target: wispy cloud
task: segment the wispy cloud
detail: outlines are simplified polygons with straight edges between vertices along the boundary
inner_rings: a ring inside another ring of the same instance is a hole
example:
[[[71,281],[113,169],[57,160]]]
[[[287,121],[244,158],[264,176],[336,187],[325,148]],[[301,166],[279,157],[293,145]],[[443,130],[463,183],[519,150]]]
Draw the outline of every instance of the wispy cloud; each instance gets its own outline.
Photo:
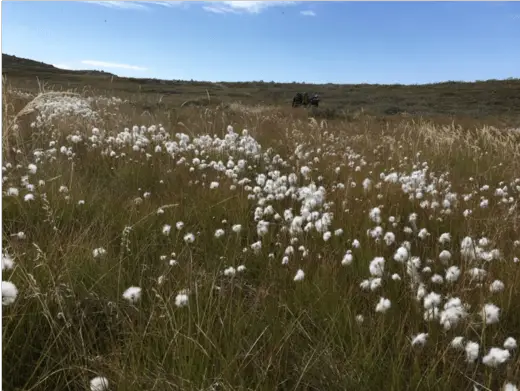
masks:
[[[102,61],[88,60],[82,60],[81,63],[87,65],[95,66],[103,68],[115,68],[131,70],[142,71],[146,71],[147,69],[148,68],[133,65],[116,63],[106,62]]]
[[[310,10],[302,10],[304,11],[300,11],[300,14],[304,16],[309,16],[313,17],[317,15],[316,14],[314,11]]]
[[[130,1],[87,1],[87,3],[103,6],[108,8],[119,9],[125,9],[144,10],[148,8],[144,5],[138,2]]]
[[[202,3],[202,9],[208,12],[219,14],[258,14],[269,8],[295,5],[299,1],[205,1],[198,3]],[[187,6],[192,2],[184,1],[129,1],[85,0],[86,3],[97,5],[112,9],[131,10],[150,10],[152,6],[160,6],[169,8],[183,6]],[[310,17],[315,15],[306,15]]]
[[[182,5],[185,5],[186,2],[184,1],[146,1],[145,4],[150,4],[157,5],[170,8],[174,7],[178,7]]]
[[[258,14],[268,8],[293,5],[297,3],[294,1],[223,1],[219,2],[211,2],[210,5],[202,6],[205,11],[221,14],[232,13],[236,14],[245,13],[254,14]]]

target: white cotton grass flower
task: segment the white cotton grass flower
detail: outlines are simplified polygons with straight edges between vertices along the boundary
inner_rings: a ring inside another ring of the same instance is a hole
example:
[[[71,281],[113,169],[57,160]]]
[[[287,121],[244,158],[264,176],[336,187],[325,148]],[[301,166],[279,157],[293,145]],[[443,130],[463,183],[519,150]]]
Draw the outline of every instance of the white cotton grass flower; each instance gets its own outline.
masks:
[[[379,289],[382,285],[382,279],[380,278],[373,278],[375,279],[370,280],[370,289],[371,291],[375,291]]]
[[[232,231],[236,233],[240,233],[242,229],[242,226],[239,224],[234,224],[232,227]]]
[[[268,233],[269,229],[269,222],[262,220],[260,220],[257,225],[257,235],[260,237],[264,236]]]
[[[389,299],[383,297],[382,296],[376,306],[375,311],[379,313],[386,313],[391,307],[391,303]]]
[[[472,238],[467,236],[462,240],[461,245],[461,254],[465,260],[469,261],[473,261],[474,260],[476,256],[475,251],[475,247]]]
[[[210,183],[210,189],[217,189],[219,187],[219,183],[214,181]]]
[[[108,391],[109,387],[109,383],[107,378],[99,376],[98,376],[91,379],[90,384],[90,390],[93,391]]]
[[[13,269],[14,265],[14,262],[12,257],[6,252],[5,251],[2,255],[2,270],[9,270]]]
[[[485,304],[481,312],[481,316],[487,325],[495,324],[499,322],[500,308],[493,304]]]
[[[395,241],[396,240],[395,235],[394,233],[390,232],[386,232],[383,238],[387,246],[391,246]]]
[[[132,286],[127,289],[123,294],[123,298],[133,304],[137,303],[140,300],[142,291],[140,287]]]
[[[341,262],[342,265],[345,266],[351,265],[353,261],[353,256],[351,252],[351,250],[348,250],[346,254],[344,256]]]
[[[17,197],[19,194],[19,190],[17,188],[11,187],[6,190],[6,195],[12,197]]]
[[[232,277],[236,275],[237,270],[233,267],[232,266],[227,268],[223,271],[224,275],[228,277]]]
[[[9,281],[2,281],[1,285],[2,297],[2,305],[8,306],[14,303],[18,295],[18,291],[17,287],[11,282]]]
[[[245,271],[246,269],[245,265],[239,265],[236,270],[237,270],[237,272],[241,273]]]
[[[452,283],[456,282],[459,278],[461,273],[460,268],[456,266],[450,266],[446,271],[445,278],[447,282]]]
[[[393,273],[391,277],[393,281],[401,281],[401,276],[397,273]]]
[[[323,235],[323,239],[325,242],[329,240],[332,236],[332,233],[329,231],[325,232]]]
[[[438,257],[442,264],[447,265],[451,259],[451,254],[448,250],[445,250],[441,251]]]
[[[427,309],[431,309],[435,307],[438,307],[441,303],[441,295],[437,293],[433,292],[430,292],[424,299],[424,308]]]
[[[487,275],[487,271],[483,269],[476,268],[472,268],[467,272],[470,276],[472,281],[474,281],[479,282],[479,283],[484,281]]]
[[[94,258],[101,258],[105,256],[107,252],[104,248],[101,247],[99,248],[94,249],[92,253]]]
[[[490,244],[490,242],[488,238],[484,237],[480,239],[479,239],[478,243],[479,247],[483,247],[481,248],[488,247]]]
[[[394,259],[396,262],[403,263],[407,261],[409,256],[409,251],[404,246],[400,246],[402,247],[399,247],[394,255]]]
[[[226,232],[222,229],[217,229],[214,234],[214,237],[217,238],[217,239],[222,237],[225,233]]]
[[[304,271],[301,269],[299,269],[296,274],[293,280],[296,282],[302,281],[304,279],[305,275]]]
[[[358,324],[362,324],[364,321],[364,316],[360,314],[356,315],[355,319]]]
[[[464,344],[464,337],[462,336],[456,336],[458,337],[454,337],[450,343],[450,346],[455,349],[463,351],[465,349]]]
[[[431,282],[435,284],[440,285],[444,283],[444,281],[443,277],[438,274],[434,274],[431,278]]]
[[[385,263],[385,259],[382,257],[375,257],[371,262],[369,268],[369,270],[372,276],[376,277],[380,277],[383,275],[384,271]]]
[[[182,230],[184,226],[184,222],[180,221],[176,223],[176,229],[178,230]]]
[[[501,281],[500,280],[496,280],[492,282],[489,288],[490,292],[493,293],[498,293],[502,292],[505,288],[505,284]]]
[[[517,342],[513,337],[508,337],[505,341],[503,345],[505,349],[509,350],[513,350],[517,348],[518,347]]]
[[[440,235],[439,240],[438,240],[440,244],[446,244],[450,242],[451,241],[451,237],[450,233],[444,233]]]
[[[360,288],[364,291],[368,291],[370,289],[371,281],[372,280],[366,279],[359,284]]]
[[[381,210],[377,207],[376,207],[372,209],[371,210],[369,213],[369,217],[374,223],[379,224],[380,224],[382,220],[381,215]]]
[[[35,198],[34,195],[35,194],[29,193],[24,196],[24,200],[25,202],[29,202],[34,201]]]
[[[430,234],[427,230],[426,228],[423,228],[419,231],[418,236],[421,240],[427,239],[426,238],[431,235]]]
[[[175,305],[180,308],[184,307],[188,305],[189,298],[187,293],[185,292],[182,292],[178,293],[175,299]]]
[[[464,349],[466,354],[466,360],[468,363],[472,363],[476,361],[478,359],[480,347],[478,343],[472,341],[468,341],[470,342],[467,342]]]
[[[185,235],[184,238],[183,238],[186,243],[193,243],[195,240],[195,235],[193,233],[189,233]]]
[[[493,347],[489,351],[487,355],[483,357],[482,361],[484,365],[495,368],[504,363],[509,359],[511,355],[509,351],[510,350]]]
[[[444,306],[444,310],[440,314],[440,324],[444,326],[444,330],[448,331],[459,324],[461,320],[465,319],[468,315],[466,308],[462,303],[461,298],[451,298],[446,302]]]
[[[30,174],[36,174],[37,170],[37,166],[34,164],[29,164],[27,168]]]
[[[260,251],[262,247],[262,243],[261,241],[257,241],[257,242],[251,244],[250,247],[256,255],[257,254],[260,252]]]
[[[500,390],[503,391],[518,391],[518,387],[511,383],[506,383],[502,389]]]
[[[411,344],[413,346],[424,346],[426,343],[428,337],[428,333],[419,333],[419,334],[413,337]]]
[[[171,230],[171,226],[167,224],[165,224],[162,228],[162,234],[166,236],[170,234]]]

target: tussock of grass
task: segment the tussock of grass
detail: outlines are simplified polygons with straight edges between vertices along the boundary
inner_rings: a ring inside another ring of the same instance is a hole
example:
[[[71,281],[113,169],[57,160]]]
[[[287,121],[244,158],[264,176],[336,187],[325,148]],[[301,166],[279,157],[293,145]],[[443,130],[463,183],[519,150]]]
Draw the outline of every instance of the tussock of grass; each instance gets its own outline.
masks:
[[[13,124],[3,138],[3,389],[89,390],[108,383],[111,390],[474,390],[499,390],[508,383],[520,384],[520,358],[511,338],[519,339],[520,290],[519,135],[513,130],[440,124],[406,118],[384,123],[362,114],[353,121],[307,119],[296,112],[235,105],[143,113],[133,108],[128,99],[79,95],[74,103],[60,94],[47,93],[53,104],[39,96],[24,96],[31,111],[21,117],[22,105],[4,106],[4,124]],[[83,102],[88,102],[92,115],[80,115]],[[463,337],[462,350],[451,344],[455,337]],[[478,355],[472,360],[472,348],[478,345]],[[63,112],[63,106],[79,111]]]

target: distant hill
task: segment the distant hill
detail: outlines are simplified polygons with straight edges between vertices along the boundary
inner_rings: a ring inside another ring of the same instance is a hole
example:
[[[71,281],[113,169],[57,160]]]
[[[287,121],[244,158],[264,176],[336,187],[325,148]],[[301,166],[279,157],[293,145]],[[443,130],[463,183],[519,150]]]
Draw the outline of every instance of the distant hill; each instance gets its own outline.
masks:
[[[2,53],[2,73],[30,72],[29,71],[40,73],[39,72],[47,73],[66,74],[87,75],[116,76],[109,72],[94,70],[74,70],[62,69],[46,63],[34,60],[19,57]]]
[[[54,89],[81,90],[86,88],[90,91],[120,95],[138,95],[142,98],[146,96],[155,101],[160,100],[163,105],[178,107],[185,101],[192,100],[214,104],[221,102],[241,102],[248,105],[255,104],[271,104],[289,106],[295,92],[317,93],[323,98],[319,108],[334,114],[341,113],[351,113],[361,110],[377,116],[398,115],[402,113],[424,116],[443,116],[449,118],[457,116],[464,116],[473,118],[494,117],[520,119],[520,79],[494,80],[471,82],[450,81],[427,85],[327,84],[320,85],[304,83],[280,83],[259,81],[243,82],[219,82],[147,79],[121,77],[104,71],[82,70],[66,70],[41,62],[2,53],[2,73],[11,85],[29,91],[37,91],[42,82]]]

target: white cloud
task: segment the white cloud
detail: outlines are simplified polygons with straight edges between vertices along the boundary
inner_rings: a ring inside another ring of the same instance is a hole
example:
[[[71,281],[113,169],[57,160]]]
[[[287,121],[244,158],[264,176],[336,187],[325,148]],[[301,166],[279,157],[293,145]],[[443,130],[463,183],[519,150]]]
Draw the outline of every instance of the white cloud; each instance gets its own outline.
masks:
[[[173,7],[177,7],[183,5],[184,5],[185,1],[147,1],[144,3],[148,4],[152,4],[170,8]]]
[[[81,62],[82,64],[94,66],[104,68],[115,68],[131,70],[142,71],[146,71],[147,69],[148,68],[133,65],[125,64],[113,63],[101,61],[89,60],[82,60]]]
[[[305,11],[301,11],[300,14],[304,16],[312,16],[312,17],[316,16],[316,13],[314,11],[310,10],[303,10]]]
[[[258,14],[268,8],[273,7],[286,6],[290,5],[294,5],[297,3],[293,1],[222,1],[220,2],[212,2],[211,5],[203,6],[203,9],[209,12],[218,13],[218,14],[233,13],[237,14],[241,13]]]
[[[148,8],[144,5],[137,2],[131,1],[87,1],[87,3],[103,6],[108,8],[123,9],[133,9],[144,10]]]
[[[232,13],[235,14],[258,14],[268,8],[294,5],[298,3],[297,1],[205,1],[202,7],[205,11],[220,14]],[[150,6],[159,6],[171,8],[172,7],[187,6],[191,3],[187,1],[128,1],[88,0],[84,2],[114,9],[131,10],[150,10]]]
[[[206,11],[218,14],[233,13],[239,13],[235,10],[227,7],[215,6],[203,6],[202,8]]]

